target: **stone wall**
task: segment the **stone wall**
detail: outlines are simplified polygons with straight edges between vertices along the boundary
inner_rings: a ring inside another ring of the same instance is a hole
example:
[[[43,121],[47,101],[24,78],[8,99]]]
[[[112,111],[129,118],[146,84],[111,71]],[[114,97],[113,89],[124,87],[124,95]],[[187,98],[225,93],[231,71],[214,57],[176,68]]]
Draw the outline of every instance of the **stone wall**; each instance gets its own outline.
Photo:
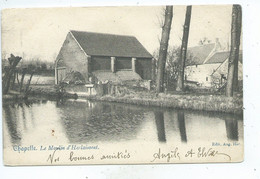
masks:
[[[58,61],[62,60],[62,67],[66,67],[66,70],[67,72],[76,71],[81,73],[85,79],[86,80],[88,80],[88,68],[87,57],[83,51],[79,46],[71,34],[69,32],[58,55],[56,60]],[[61,67],[61,66],[57,66],[57,67]]]

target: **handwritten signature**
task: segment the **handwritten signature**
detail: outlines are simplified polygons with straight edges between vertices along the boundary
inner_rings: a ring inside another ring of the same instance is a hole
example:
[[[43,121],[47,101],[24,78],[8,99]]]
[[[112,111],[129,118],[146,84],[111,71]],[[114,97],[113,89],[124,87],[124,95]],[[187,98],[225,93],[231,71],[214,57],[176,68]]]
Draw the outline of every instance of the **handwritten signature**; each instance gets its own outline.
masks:
[[[218,150],[214,150],[213,148],[200,147],[195,150],[193,149],[186,151],[184,155],[181,155],[179,151],[177,146],[175,149],[168,152],[161,152],[163,151],[159,148],[158,152],[155,152],[153,155],[153,160],[150,162],[153,162],[157,160],[161,160],[165,159],[168,163],[169,161],[170,163],[171,159],[175,159],[179,160],[182,158],[180,157],[189,158],[206,158],[220,156],[224,156],[228,158],[231,162],[231,156],[225,153],[219,152]]]
[[[204,147],[202,148],[203,147],[199,147],[197,150],[197,152],[193,151],[193,149],[190,149],[190,150],[186,152],[185,156],[186,158],[188,157],[192,158],[194,157],[201,158],[214,157],[218,155],[223,155],[229,158],[230,161],[231,159],[230,155],[226,154],[227,153],[222,153],[217,150],[215,150],[211,148],[208,149]]]
[[[174,148],[176,149],[169,151],[171,152],[167,152],[165,153],[161,152],[161,149],[159,148],[158,152],[154,153],[153,156],[153,160],[150,162],[153,162],[158,159],[166,159],[167,162],[171,162],[169,161],[174,158],[180,160],[180,153],[178,151],[178,147]]]

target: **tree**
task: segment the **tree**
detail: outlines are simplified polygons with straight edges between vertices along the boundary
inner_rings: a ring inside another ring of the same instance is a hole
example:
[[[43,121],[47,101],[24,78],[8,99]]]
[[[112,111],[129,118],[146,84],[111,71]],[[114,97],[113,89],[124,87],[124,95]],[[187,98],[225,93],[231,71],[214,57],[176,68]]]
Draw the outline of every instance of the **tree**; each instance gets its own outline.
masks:
[[[15,79],[15,75],[16,67],[22,58],[18,56],[14,56],[12,53],[8,59],[9,63],[9,66],[8,67],[4,69],[4,73],[2,81],[3,90],[3,94],[7,94],[8,93],[11,82],[11,80],[14,76]]]
[[[47,64],[45,62],[41,62],[43,63],[39,66],[41,66],[41,70],[44,71],[48,70],[47,69]]]
[[[183,91],[184,87],[184,71],[186,58],[187,50],[188,41],[189,33],[190,24],[191,14],[192,6],[187,6],[186,9],[186,14],[184,26],[183,33],[182,43],[181,47],[180,51],[181,50],[179,61],[179,68],[178,75],[177,86],[176,91]]]
[[[160,44],[159,56],[158,61],[158,69],[156,83],[156,91],[159,92],[163,92],[163,86],[165,67],[166,59],[167,55],[168,43],[170,35],[171,26],[172,22],[173,10],[173,6],[166,6],[165,13],[165,17],[164,24],[162,28],[162,34]]]
[[[234,85],[237,84],[238,76],[237,78],[238,69],[239,49],[240,44],[241,28],[241,16],[242,18],[241,6],[239,5],[233,5],[232,12],[231,34],[231,49],[229,58],[228,71],[227,81],[226,92],[226,96],[230,97],[233,96],[233,92],[235,87]]]
[[[179,66],[178,62],[180,51],[180,46],[168,46],[166,62],[165,66],[164,81],[166,84],[167,89],[173,90],[174,89],[175,91],[177,81],[178,71]],[[153,56],[156,60],[159,56],[159,48],[154,51]],[[156,67],[156,70],[158,65],[157,60],[154,63],[155,69]]]
[[[237,33],[237,37],[236,41],[238,41],[235,43],[240,45],[241,28],[242,24],[242,13],[241,6],[238,5],[237,20],[237,27],[238,25]],[[238,53],[236,53],[236,59],[238,60],[235,60],[234,65],[235,65],[234,74],[234,79],[233,81],[234,85],[233,83],[234,88],[233,89],[234,91],[238,91],[238,69],[239,53],[239,45],[238,47]]]
[[[169,47],[168,52],[166,63],[166,67],[165,72],[166,70],[166,80],[165,78],[167,89],[171,90],[175,90],[177,82],[178,76],[179,66],[180,48],[179,46],[171,46],[173,47]]]

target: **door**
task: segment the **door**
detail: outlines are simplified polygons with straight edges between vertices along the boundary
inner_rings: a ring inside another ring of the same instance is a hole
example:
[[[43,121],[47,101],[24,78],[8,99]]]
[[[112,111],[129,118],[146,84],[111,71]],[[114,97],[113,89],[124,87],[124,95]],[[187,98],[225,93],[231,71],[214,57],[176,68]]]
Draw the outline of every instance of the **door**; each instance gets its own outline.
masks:
[[[66,68],[62,67],[64,68],[58,68],[57,71],[57,80],[58,84],[64,80],[66,76]]]

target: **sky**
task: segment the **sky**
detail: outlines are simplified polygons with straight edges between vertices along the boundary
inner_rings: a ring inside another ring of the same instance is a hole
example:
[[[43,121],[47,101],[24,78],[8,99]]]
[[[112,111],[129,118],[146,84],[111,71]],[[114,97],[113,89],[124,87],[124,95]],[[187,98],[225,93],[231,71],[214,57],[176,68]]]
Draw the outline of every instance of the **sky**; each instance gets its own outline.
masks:
[[[69,30],[75,30],[135,36],[152,55],[155,50],[159,48],[159,41],[162,29],[160,23],[163,19],[163,6],[151,6],[141,7],[143,6],[129,7],[84,7],[62,8],[6,9],[2,11],[2,57],[11,54],[22,56],[24,60],[36,58],[46,61],[54,61]],[[194,46],[198,45],[199,40],[205,37],[214,42],[218,37],[223,46],[226,46],[230,37],[231,17],[232,5],[223,6],[216,5],[214,6],[192,6],[192,11],[188,46]],[[169,44],[177,46],[181,44],[181,37],[182,37],[186,6],[174,6],[173,11],[173,17]]]

